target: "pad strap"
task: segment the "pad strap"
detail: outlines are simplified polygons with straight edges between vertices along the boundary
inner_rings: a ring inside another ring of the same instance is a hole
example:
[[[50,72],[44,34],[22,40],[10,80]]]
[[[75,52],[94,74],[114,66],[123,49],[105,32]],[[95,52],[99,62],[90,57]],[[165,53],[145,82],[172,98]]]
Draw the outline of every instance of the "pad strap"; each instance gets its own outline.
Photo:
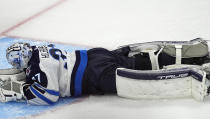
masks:
[[[142,50],[141,52],[150,54],[149,55],[149,56],[152,68],[152,70],[159,70],[158,56],[159,55],[155,55],[156,50]]]
[[[175,45],[176,51],[176,64],[181,64],[182,54],[182,45]]]
[[[156,57],[155,52],[154,50],[152,50],[148,51],[148,53],[150,58],[152,69],[152,70],[156,70],[160,68],[159,67],[158,63],[156,59],[157,59],[157,55]]]

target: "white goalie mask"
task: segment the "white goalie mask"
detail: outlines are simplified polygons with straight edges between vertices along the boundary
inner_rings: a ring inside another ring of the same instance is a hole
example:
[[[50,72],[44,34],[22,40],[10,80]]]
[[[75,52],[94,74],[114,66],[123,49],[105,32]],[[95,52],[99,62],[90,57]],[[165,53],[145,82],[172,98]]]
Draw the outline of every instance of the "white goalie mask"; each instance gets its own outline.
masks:
[[[25,43],[16,43],[7,48],[6,52],[6,56],[8,63],[9,63],[15,68],[22,70],[27,67],[27,65],[32,55],[32,49],[30,45],[31,44]]]

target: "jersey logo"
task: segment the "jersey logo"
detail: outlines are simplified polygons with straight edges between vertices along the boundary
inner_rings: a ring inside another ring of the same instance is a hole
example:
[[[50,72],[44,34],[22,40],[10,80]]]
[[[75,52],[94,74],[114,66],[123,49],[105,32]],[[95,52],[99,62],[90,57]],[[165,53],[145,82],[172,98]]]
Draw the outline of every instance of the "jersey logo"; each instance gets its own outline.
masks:
[[[66,60],[67,58],[65,54],[66,54],[66,52],[62,52],[60,49],[54,48],[54,47],[53,45],[51,49],[49,49],[49,54],[55,59],[59,61],[61,58],[64,62],[65,60],[64,67],[66,69],[68,69]]]
[[[35,81],[37,80],[40,84],[41,83],[40,78],[40,73],[36,73],[38,74],[34,74],[36,75],[32,77],[32,80]]]
[[[61,57],[64,61],[66,58],[66,57],[60,49],[53,48],[49,50],[50,53],[53,58],[57,60],[60,60]]]
[[[31,64],[26,70],[26,74],[28,77],[31,71]]]

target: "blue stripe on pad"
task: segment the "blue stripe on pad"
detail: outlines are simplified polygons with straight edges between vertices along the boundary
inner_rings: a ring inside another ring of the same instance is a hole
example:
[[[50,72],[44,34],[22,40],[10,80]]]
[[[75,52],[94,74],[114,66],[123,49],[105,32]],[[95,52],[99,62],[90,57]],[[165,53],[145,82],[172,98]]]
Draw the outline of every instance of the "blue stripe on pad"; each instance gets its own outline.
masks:
[[[167,70],[151,72],[146,71],[130,70],[129,71],[125,70],[117,69],[117,75],[124,77],[133,79],[150,80],[163,80],[179,78],[183,78],[189,76],[191,76],[197,80],[202,82],[203,77],[204,76],[190,69],[186,68],[185,69],[181,69],[177,70],[178,69],[172,70]]]
[[[199,74],[199,73],[192,70],[191,71],[191,76],[197,80],[201,82],[202,82],[203,78],[203,75]]]
[[[86,69],[88,59],[87,54],[87,50],[80,50],[80,63],[78,68],[76,72],[75,80],[74,85],[75,83],[75,94],[74,92],[75,96],[81,96],[82,94],[82,81],[85,69]]]

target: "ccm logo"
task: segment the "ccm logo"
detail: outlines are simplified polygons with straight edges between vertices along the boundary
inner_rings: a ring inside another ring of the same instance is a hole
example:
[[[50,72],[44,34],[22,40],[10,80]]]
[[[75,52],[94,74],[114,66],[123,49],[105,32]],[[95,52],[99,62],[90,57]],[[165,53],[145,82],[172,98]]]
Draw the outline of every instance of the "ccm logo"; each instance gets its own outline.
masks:
[[[165,79],[170,79],[181,78],[186,77],[190,74],[186,73],[182,73],[184,74],[179,74],[175,75],[174,73],[174,75],[160,76],[156,77],[162,80]]]

